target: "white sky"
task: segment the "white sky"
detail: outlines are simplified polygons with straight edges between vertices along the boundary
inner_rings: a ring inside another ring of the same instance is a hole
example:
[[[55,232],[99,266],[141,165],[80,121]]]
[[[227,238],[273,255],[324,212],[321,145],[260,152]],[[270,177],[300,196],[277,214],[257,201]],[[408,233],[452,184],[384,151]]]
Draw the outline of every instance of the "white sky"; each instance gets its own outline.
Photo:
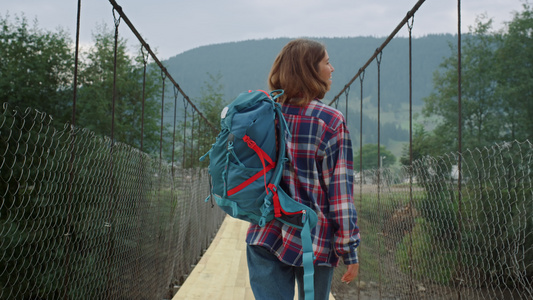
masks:
[[[141,35],[162,60],[200,46],[252,39],[287,37],[345,37],[368,36],[387,37],[417,2],[417,0],[160,0],[116,0]],[[40,27],[51,30],[61,27],[67,30],[74,41],[78,0],[0,0],[0,13],[4,18],[9,11],[10,21],[14,22],[14,16],[23,13],[30,22],[37,18]],[[434,33],[457,33],[457,0],[426,0],[415,15],[413,35],[418,36]],[[474,25],[477,16],[485,14],[494,20],[494,29],[503,28],[503,22],[512,20],[513,11],[521,11],[524,0],[461,0],[462,31],[467,33],[468,27]],[[114,28],[112,6],[108,0],[82,0],[80,40],[82,44],[92,44],[92,34],[97,24],[107,23],[109,28]],[[120,34],[136,47],[139,45],[124,21],[119,26]],[[399,32],[399,36],[406,36],[409,32],[404,28]]]

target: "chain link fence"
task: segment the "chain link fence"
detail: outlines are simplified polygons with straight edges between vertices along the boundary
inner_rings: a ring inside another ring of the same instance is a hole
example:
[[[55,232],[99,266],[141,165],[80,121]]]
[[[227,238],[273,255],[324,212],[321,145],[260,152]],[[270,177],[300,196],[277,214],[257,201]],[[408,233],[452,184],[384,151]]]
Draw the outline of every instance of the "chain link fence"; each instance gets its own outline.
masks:
[[[24,111],[4,104],[0,111],[0,299],[170,299],[175,285],[181,284],[210,243],[224,218],[223,212],[202,201],[209,192],[208,177],[205,170],[175,168],[132,147],[103,138],[83,129],[66,126],[60,131],[50,125],[51,117],[43,113],[28,109]]]
[[[350,299],[533,299],[533,146],[529,141],[519,142],[515,141],[481,149],[467,150],[461,155],[455,153],[438,157],[429,157],[413,162],[411,173],[407,167],[395,172],[389,169],[367,171],[359,177],[354,189],[361,231],[360,264],[360,277],[349,285],[340,284],[340,277],[346,269],[341,267],[336,270],[333,291],[337,300]],[[461,186],[457,185],[461,174]],[[461,158],[461,169],[458,163]]]
[[[174,292],[173,287],[182,283],[211,241],[224,218],[222,211],[203,201],[210,189],[206,170],[175,168],[134,148],[99,137],[88,131],[67,126],[60,130],[50,127],[50,117],[43,113],[2,105],[0,119],[0,299],[169,299]],[[415,161],[411,169],[366,171],[356,176],[355,198],[362,238],[359,254],[361,263],[360,277],[349,285],[339,284],[344,267],[336,269],[332,290],[337,300],[348,299],[533,299],[533,261],[533,148],[532,143],[515,141],[478,149]]]

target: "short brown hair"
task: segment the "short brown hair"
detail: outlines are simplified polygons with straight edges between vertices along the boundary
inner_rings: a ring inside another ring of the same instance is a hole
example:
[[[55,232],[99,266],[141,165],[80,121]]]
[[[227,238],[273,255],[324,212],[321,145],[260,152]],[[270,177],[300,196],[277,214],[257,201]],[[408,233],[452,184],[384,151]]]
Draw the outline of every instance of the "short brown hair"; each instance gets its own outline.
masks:
[[[321,79],[318,73],[319,64],[326,54],[326,47],[321,43],[316,41],[305,39],[296,39],[288,43],[279,53],[274,62],[269,75],[269,85],[271,90],[284,89],[284,94],[277,101],[284,103],[289,101],[293,104],[300,105],[305,105],[312,100],[316,98],[322,99],[328,90],[328,84]]]

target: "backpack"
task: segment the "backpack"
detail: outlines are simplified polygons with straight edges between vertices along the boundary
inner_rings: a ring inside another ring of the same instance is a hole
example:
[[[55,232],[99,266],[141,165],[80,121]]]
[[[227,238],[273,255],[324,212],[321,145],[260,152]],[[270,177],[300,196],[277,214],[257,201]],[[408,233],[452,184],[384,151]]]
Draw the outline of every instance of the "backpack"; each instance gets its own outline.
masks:
[[[284,165],[287,160],[285,156],[286,135],[290,134],[279,103],[274,101],[284,93],[281,89],[269,93],[259,90],[241,93],[234,101],[221,111],[221,129],[211,149],[199,159],[203,161],[208,154],[210,160],[208,169],[211,179],[211,194],[207,197],[206,202],[214,198],[218,206],[230,216],[264,227],[267,223],[275,218],[287,225],[301,229],[303,255],[305,299],[314,299],[313,277],[314,273],[313,264],[314,258],[310,230],[315,227],[317,220],[316,212],[307,206],[294,200],[279,186]]]

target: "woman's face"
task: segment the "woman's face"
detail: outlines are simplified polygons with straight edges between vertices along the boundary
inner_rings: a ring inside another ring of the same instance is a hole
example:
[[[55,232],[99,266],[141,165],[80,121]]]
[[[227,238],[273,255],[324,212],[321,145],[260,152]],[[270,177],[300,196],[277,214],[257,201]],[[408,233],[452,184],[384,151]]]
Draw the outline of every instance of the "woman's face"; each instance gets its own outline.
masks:
[[[328,83],[328,92],[330,88],[332,83],[332,73],[334,70],[333,66],[331,65],[329,61],[329,57],[327,51],[325,51],[325,54],[322,60],[319,62],[318,71],[320,78],[325,81],[324,82]]]

